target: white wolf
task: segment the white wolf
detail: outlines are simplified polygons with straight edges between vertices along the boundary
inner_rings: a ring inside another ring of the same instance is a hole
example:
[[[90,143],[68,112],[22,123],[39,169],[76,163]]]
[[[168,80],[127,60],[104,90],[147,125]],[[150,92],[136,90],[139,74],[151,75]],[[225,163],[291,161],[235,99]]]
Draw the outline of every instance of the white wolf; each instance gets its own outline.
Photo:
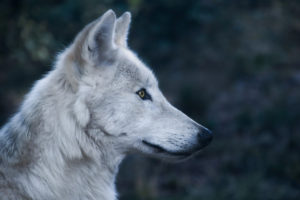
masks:
[[[118,166],[128,152],[138,152],[155,157],[172,161],[181,160],[188,157],[208,144],[212,138],[210,131],[200,125],[169,104],[159,89],[157,81],[152,73],[127,46],[127,36],[131,17],[129,12],[124,13],[118,20],[113,11],[109,10],[101,17],[85,27],[79,34],[74,41],[58,58],[54,68],[49,74],[35,84],[32,90],[27,96],[18,113],[1,129],[0,136],[0,200],[86,200],[113,200],[117,198],[114,181],[118,170]]]

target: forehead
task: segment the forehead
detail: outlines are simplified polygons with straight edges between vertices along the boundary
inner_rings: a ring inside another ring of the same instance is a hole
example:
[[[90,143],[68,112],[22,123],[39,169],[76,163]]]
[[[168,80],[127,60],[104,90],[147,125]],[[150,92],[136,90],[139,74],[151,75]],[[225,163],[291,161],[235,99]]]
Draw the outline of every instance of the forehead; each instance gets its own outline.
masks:
[[[130,81],[134,81],[138,83],[142,84],[145,86],[149,86],[149,87],[158,85],[157,80],[153,73],[134,53],[129,50],[125,49],[121,49],[119,53],[118,59],[117,62],[118,67],[117,68],[116,77],[119,77],[129,79]]]

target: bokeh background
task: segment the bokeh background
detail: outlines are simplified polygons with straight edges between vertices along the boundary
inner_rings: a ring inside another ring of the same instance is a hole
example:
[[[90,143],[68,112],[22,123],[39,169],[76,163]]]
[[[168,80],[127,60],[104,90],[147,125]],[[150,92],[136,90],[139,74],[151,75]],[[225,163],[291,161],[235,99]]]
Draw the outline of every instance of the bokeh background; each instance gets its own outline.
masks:
[[[0,1],[0,122],[1,126],[17,109],[19,104],[34,82],[49,70],[57,53],[64,49],[84,26],[111,7],[119,15],[128,10],[132,12],[133,18],[129,39],[130,47],[154,70],[160,81],[160,87],[171,102],[199,122],[213,130],[215,137],[213,143],[198,155],[187,162],[173,165],[131,154],[121,166],[117,182],[121,200],[270,200],[300,200],[300,0],[135,0],[4,0]]]

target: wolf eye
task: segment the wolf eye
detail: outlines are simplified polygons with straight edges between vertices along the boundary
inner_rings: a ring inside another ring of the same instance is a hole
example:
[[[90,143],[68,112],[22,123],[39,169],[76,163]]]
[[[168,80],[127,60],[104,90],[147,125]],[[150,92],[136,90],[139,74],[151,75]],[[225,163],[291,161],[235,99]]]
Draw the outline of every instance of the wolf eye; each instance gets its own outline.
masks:
[[[144,90],[140,90],[138,93],[139,96],[143,99],[145,96],[145,91]]]
[[[135,93],[143,100],[151,100],[152,102],[152,98],[150,94],[148,93],[147,92],[145,88],[143,88],[139,90]]]

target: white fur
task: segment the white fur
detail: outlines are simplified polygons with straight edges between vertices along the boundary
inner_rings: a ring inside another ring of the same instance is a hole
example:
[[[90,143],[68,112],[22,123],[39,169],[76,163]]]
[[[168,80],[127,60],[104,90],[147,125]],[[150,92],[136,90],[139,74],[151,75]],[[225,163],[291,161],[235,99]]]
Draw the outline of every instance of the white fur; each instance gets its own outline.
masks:
[[[97,20],[88,25],[76,38],[74,42],[59,57],[52,71],[42,79],[37,82],[26,98],[19,111],[0,131],[0,199],[5,200],[9,199],[14,200],[26,199],[43,200],[55,200],[59,199],[70,200],[115,200],[117,197],[114,183],[120,162],[128,152],[133,151],[168,160],[180,160],[199,150],[199,132],[201,126],[170,105],[159,90],[157,81],[153,74],[127,47],[127,37],[130,20],[130,14],[126,13],[117,20],[114,12],[110,10]],[[152,101],[148,100],[142,100],[135,92],[144,87],[152,97]]]

